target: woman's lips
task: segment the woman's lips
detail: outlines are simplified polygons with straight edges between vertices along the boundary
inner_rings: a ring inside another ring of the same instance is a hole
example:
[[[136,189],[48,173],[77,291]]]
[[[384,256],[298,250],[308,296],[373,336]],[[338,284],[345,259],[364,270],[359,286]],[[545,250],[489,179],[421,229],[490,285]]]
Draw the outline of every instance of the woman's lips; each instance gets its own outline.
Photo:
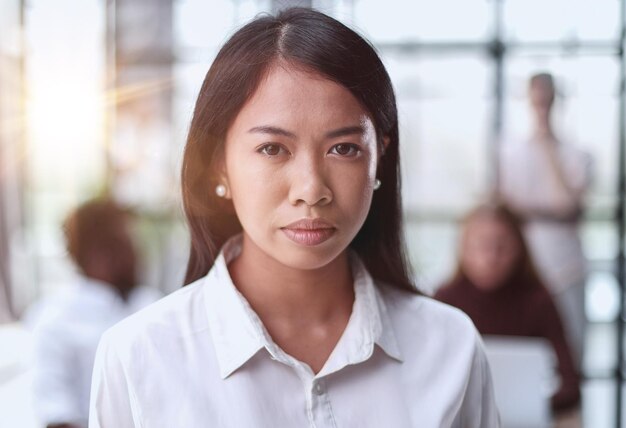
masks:
[[[281,229],[289,239],[298,244],[309,246],[319,245],[327,240],[336,232],[336,228],[327,222],[321,219],[301,219],[282,228]]]

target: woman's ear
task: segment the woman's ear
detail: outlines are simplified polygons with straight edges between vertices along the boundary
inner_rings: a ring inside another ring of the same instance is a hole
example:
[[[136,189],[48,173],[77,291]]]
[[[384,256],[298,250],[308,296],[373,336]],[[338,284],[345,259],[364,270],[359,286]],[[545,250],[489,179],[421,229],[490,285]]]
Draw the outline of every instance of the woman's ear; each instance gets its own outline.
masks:
[[[381,150],[379,154],[379,159],[385,153],[388,147],[390,142],[390,138],[388,136],[384,136],[382,140]]]
[[[216,179],[213,190],[220,198],[227,199],[231,199],[231,194],[226,167],[226,164],[223,153],[215,157],[213,164],[213,169],[216,173],[215,175]]]

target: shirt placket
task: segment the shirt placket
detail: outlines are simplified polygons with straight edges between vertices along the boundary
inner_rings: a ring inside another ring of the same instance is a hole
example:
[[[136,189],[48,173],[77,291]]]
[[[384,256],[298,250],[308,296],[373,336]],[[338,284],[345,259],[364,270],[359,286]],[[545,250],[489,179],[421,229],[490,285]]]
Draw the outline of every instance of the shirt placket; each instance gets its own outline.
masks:
[[[328,393],[326,381],[322,379],[313,378],[307,391],[307,402],[309,409],[309,420],[311,427],[321,428],[325,428],[329,427],[336,428],[336,425]]]
[[[297,360],[278,349],[272,347],[271,355],[273,359],[289,366],[296,372],[303,385],[306,398],[306,413],[310,428],[337,428],[334,417],[330,400],[328,395],[327,384],[326,380],[322,378],[316,378],[309,366]]]

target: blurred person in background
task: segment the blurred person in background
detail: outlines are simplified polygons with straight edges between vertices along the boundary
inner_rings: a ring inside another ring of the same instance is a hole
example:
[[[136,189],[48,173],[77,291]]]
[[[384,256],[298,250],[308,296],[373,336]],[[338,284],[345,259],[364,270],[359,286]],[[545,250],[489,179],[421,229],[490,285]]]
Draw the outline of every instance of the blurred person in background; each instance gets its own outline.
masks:
[[[586,320],[584,300],[584,289],[586,278],[586,262],[578,232],[578,226],[583,214],[585,193],[591,182],[591,159],[589,154],[561,140],[553,129],[552,114],[556,91],[553,76],[547,73],[539,73],[530,78],[528,92],[534,123],[532,134],[525,140],[503,145],[500,162],[500,195],[524,222],[524,232],[539,272],[554,299],[562,318],[570,347],[577,365],[581,367],[582,361]]]
[[[559,314],[551,297],[537,274],[523,236],[518,218],[503,204],[493,203],[479,206],[469,213],[463,223],[457,269],[451,280],[436,292],[435,298],[459,308],[470,316],[480,333],[484,335],[502,335],[546,338],[551,343],[557,357],[560,386],[552,398],[552,408],[556,416],[576,408],[580,401],[579,378],[565,336]]]
[[[96,199],[85,203],[70,214],[63,225],[68,253],[80,272],[76,283],[36,304],[27,315],[27,323],[33,325],[35,341],[34,402],[39,419],[49,428],[86,427],[88,422],[89,398],[94,357],[101,334],[109,327],[160,297],[158,292],[150,288],[137,286],[138,259],[130,228],[130,214],[110,200]]]

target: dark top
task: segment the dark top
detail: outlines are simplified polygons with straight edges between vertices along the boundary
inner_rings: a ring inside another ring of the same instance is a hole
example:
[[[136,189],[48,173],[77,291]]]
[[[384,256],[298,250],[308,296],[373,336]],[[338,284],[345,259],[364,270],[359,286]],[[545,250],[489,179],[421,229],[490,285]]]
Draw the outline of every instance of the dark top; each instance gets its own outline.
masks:
[[[484,335],[502,335],[536,337],[546,338],[551,344],[558,360],[558,369],[561,380],[560,387],[551,400],[553,412],[575,407],[580,400],[579,377],[574,365],[557,309],[548,291],[540,284],[525,280],[517,276],[501,288],[488,292],[479,290],[465,278],[454,281],[439,289],[434,298],[463,310],[473,321],[479,332]]]

